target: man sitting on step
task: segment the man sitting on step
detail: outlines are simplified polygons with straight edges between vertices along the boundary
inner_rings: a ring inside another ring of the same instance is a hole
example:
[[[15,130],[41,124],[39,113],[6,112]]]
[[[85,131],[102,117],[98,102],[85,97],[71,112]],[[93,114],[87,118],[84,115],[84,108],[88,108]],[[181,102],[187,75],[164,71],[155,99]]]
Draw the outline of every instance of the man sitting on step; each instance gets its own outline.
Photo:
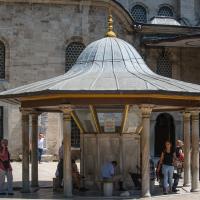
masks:
[[[114,188],[116,188],[116,185],[118,182],[119,188],[120,191],[125,191],[124,187],[123,189],[123,185],[122,176],[120,175],[116,175],[115,170],[117,165],[117,161],[111,161],[113,162],[108,162],[104,164],[101,170],[101,176],[104,182],[105,181],[112,181],[114,184]]]

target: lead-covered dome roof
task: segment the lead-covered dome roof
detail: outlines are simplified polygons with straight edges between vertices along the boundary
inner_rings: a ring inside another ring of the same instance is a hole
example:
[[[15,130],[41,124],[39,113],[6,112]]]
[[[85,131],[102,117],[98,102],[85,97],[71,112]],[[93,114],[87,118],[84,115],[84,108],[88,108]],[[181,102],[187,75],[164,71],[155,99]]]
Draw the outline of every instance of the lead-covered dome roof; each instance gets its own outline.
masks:
[[[106,37],[89,44],[81,54],[73,67],[65,74],[57,77],[27,85],[3,92],[2,95],[7,95],[31,93],[46,91],[69,92],[102,92],[122,93],[127,91],[129,92],[146,93],[169,92],[179,92],[200,93],[200,86],[195,84],[188,83],[161,76],[151,71],[137,51],[132,45],[122,40],[115,37]]]

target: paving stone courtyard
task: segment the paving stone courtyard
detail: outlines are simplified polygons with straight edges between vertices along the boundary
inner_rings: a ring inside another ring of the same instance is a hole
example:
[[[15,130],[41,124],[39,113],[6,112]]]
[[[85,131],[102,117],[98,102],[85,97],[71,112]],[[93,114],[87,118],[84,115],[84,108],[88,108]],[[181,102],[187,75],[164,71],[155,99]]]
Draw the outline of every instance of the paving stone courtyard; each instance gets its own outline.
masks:
[[[9,196],[3,196],[0,198],[13,199],[65,199],[62,194],[62,192],[53,192],[52,185],[52,180],[54,176],[55,178],[55,173],[57,165],[57,162],[44,162],[40,164],[39,165],[39,173],[40,189],[32,189],[32,192],[29,194],[23,194],[20,192],[22,176],[22,166],[21,162],[12,162],[14,182],[15,194],[15,195],[11,197]],[[190,188],[188,187],[181,187],[182,183],[182,179],[180,182],[179,190],[181,190],[176,194],[162,195],[162,190],[157,185],[154,192],[153,196],[149,199],[159,199],[182,200],[200,200],[200,193],[190,193]],[[93,191],[83,192],[81,193],[77,191],[74,191],[74,195],[73,199],[139,199],[139,191],[128,191],[131,193],[131,197],[120,197],[120,194],[114,194],[117,195],[111,198],[104,198],[101,193],[97,191]]]

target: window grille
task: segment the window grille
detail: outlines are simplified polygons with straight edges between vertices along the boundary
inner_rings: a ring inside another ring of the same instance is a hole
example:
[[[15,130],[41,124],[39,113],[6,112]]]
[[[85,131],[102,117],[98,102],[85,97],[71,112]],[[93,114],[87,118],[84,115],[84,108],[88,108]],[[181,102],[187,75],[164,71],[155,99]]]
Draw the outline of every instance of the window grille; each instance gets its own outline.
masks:
[[[131,14],[135,21],[139,23],[146,23],[147,21],[147,14],[146,10],[143,6],[139,5],[134,6],[131,10]]]
[[[84,44],[83,44],[79,42],[73,42],[69,44],[66,48],[66,53],[65,51],[66,58],[66,62],[65,65],[66,63],[65,67],[66,66],[65,70],[66,72],[74,65],[80,54],[81,54],[85,47]]]
[[[173,12],[171,8],[167,6],[164,6],[160,8],[158,12],[158,16],[172,17],[173,17]]]
[[[170,77],[171,79],[172,75],[172,66],[170,62],[167,54],[165,53],[161,53],[163,54],[159,56],[157,63],[157,68],[156,73],[163,76],[168,77]]]
[[[3,139],[4,138],[3,127],[3,106],[0,106],[0,139]]]
[[[5,46],[1,41],[0,44],[0,79],[5,79]]]
[[[71,122],[71,134],[72,132],[71,137],[71,143],[72,147],[80,147],[80,131],[75,122],[72,117]]]

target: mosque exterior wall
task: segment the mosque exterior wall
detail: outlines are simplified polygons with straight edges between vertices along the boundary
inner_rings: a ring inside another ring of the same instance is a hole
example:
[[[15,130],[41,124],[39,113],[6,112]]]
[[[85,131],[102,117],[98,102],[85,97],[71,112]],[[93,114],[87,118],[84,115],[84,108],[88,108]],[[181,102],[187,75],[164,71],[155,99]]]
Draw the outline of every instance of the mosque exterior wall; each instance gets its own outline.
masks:
[[[108,10],[109,6],[102,3],[102,7],[88,4],[53,4],[50,0],[47,4],[34,3],[36,4],[18,3],[2,3],[0,0],[0,41],[4,42],[6,49],[6,79],[0,82],[0,89],[1,91],[37,81],[57,76],[65,72],[65,51],[66,45],[73,41],[78,41],[82,42],[86,45],[103,37],[105,33]],[[200,83],[200,67],[199,48],[166,48],[172,65],[172,76],[173,78],[196,83]],[[137,50],[141,53],[148,65],[154,71],[156,71],[157,61],[158,55],[162,52],[162,48],[141,47],[141,36],[140,32],[130,32],[132,24],[125,23],[125,17],[120,12],[116,13],[113,9],[114,28],[119,37],[134,45]],[[117,0],[123,4],[126,9],[130,11],[133,5],[139,2],[148,8],[148,19],[155,16],[161,4],[170,4],[174,9],[175,15],[184,17],[192,25],[198,24],[198,14],[196,10],[197,1],[183,0],[182,1],[164,0],[159,1],[151,0],[139,0],[135,1]],[[17,159],[21,153],[21,118],[19,110],[17,106],[7,104],[2,102],[0,106],[3,106],[4,116],[4,136],[9,139],[9,147],[13,158]],[[48,120],[46,140],[47,142],[47,154],[57,154],[62,139],[61,132],[60,115],[48,113]],[[108,136],[108,138],[114,138],[112,143],[111,139],[106,142],[104,134],[100,140],[105,141],[105,148],[108,148],[109,144],[120,145],[119,138],[123,138],[130,150],[124,149],[123,152],[131,156],[132,148],[126,138],[129,137],[135,142],[131,135],[127,136]],[[182,119],[179,113],[171,113],[176,121],[176,127],[177,139],[182,133]],[[154,129],[157,114],[152,114],[151,139],[153,145]],[[92,138],[87,142],[94,142],[98,136],[87,136],[84,137]],[[116,157],[109,148],[113,159]],[[150,154],[153,154],[153,146]],[[88,157],[89,162],[92,157]],[[187,6],[189,2],[191,6]]]
[[[138,4],[143,6],[147,9],[148,17],[148,22],[152,17],[156,16],[159,9],[161,5],[167,5],[171,6],[174,10],[174,11],[177,16],[178,10],[177,1],[171,0],[161,0],[157,1],[153,0],[126,0],[128,1],[120,0],[116,0],[119,1],[127,10],[131,11],[131,8],[136,5],[138,5]]]
[[[69,42],[76,41],[82,42],[86,45],[94,41],[102,38],[105,34],[108,11],[103,7],[97,7],[86,5],[71,5],[37,4],[1,3],[0,1],[0,40],[4,42],[6,47],[6,60],[7,64],[6,69],[6,79],[1,81],[0,86],[1,91],[37,81],[46,79],[60,75],[65,72],[65,50],[66,46]],[[19,154],[21,154],[21,118],[19,108],[12,105],[1,104],[4,108],[4,136],[8,138],[12,157],[17,159]],[[57,141],[57,137],[60,133],[59,117],[49,113],[48,116],[48,120],[47,151],[51,154],[57,154],[61,140]],[[133,38],[132,34],[127,33],[127,29],[123,22],[124,19],[117,14],[115,18],[115,29],[119,36],[125,40],[131,43]]]
[[[160,7],[165,5],[170,7],[173,9],[175,18],[178,18],[183,20],[187,25],[192,26],[200,25],[199,23],[200,21],[199,16],[200,18],[199,13],[198,11],[200,7],[200,4],[198,0],[158,0],[160,1],[152,0],[116,0],[119,2],[128,10],[131,11],[132,7],[136,5],[141,5],[145,7],[147,9],[148,21],[150,21],[152,17],[157,16],[157,14],[159,10]]]
[[[181,59],[180,57],[181,63],[181,68],[180,72],[181,80],[188,82],[193,82],[199,84],[200,84],[200,70],[199,65],[200,67],[200,61],[199,57],[200,53],[200,48],[184,48],[186,49],[181,49]]]

